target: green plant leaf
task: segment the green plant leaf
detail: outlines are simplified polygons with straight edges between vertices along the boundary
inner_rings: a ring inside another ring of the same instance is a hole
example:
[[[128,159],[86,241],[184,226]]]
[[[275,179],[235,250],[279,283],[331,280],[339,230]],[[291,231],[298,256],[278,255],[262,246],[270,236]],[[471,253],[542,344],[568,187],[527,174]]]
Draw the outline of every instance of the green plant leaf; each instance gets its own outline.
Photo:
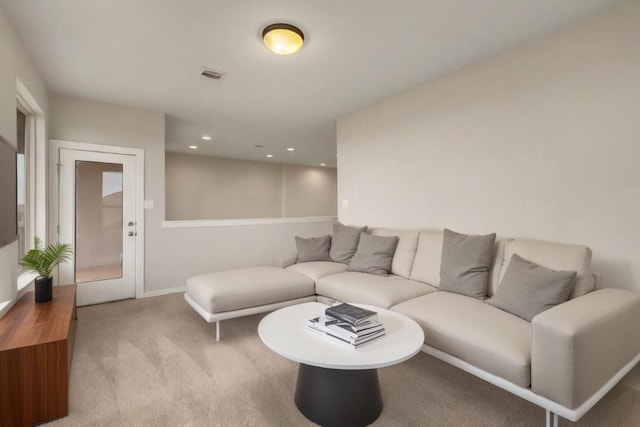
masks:
[[[47,278],[51,276],[52,270],[61,263],[71,260],[73,251],[71,244],[63,243],[52,243],[44,247],[41,239],[37,235],[34,239],[34,249],[29,250],[23,257],[20,264],[27,269],[35,271],[43,278]]]

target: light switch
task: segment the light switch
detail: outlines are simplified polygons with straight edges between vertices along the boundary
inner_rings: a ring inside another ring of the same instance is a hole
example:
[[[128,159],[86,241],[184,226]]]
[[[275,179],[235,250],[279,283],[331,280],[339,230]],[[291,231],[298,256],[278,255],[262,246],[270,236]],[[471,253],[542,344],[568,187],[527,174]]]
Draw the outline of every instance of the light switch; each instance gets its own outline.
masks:
[[[155,200],[144,200],[144,209],[154,209],[155,206],[154,201]]]
[[[343,199],[342,202],[342,207],[346,209],[347,208],[349,207],[349,200],[347,199]]]

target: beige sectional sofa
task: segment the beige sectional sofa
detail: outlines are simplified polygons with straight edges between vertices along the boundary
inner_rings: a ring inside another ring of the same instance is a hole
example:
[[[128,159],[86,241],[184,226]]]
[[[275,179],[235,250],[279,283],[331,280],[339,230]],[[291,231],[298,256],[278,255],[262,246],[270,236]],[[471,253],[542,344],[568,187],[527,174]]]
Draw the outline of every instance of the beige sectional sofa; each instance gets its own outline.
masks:
[[[569,300],[537,315],[530,322],[493,306],[482,300],[455,293],[439,291],[443,231],[418,231],[375,229],[368,231],[374,235],[399,237],[388,275],[384,276],[346,270],[348,265],[329,261],[296,262],[296,255],[280,258],[279,267],[292,274],[287,279],[315,282],[315,299],[330,304],[337,301],[369,304],[393,310],[411,317],[423,328],[425,335],[423,351],[475,375],[540,406],[547,410],[547,424],[557,424],[558,415],[575,422],[594,405],[640,360],[640,334],[635,330],[640,323],[640,294],[616,289],[600,289],[598,277],[591,272],[591,250],[585,246],[512,238],[497,239],[494,245],[493,260],[489,272],[488,297],[497,291],[514,254],[550,269],[576,271],[575,285]],[[195,282],[187,283],[187,300],[206,320],[227,318],[273,309],[273,302],[240,310],[212,313],[202,309],[205,299],[193,296],[203,287],[200,275]],[[295,304],[302,294],[296,295],[279,303],[285,305]]]

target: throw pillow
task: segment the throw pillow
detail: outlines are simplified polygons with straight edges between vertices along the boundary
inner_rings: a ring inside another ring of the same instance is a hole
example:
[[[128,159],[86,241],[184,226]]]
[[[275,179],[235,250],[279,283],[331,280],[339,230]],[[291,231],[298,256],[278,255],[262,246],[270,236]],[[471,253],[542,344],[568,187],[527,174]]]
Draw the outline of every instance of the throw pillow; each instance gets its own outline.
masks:
[[[457,233],[445,228],[444,233],[440,272],[440,282],[439,289],[480,299],[485,299],[488,285],[489,270],[493,256],[493,250],[496,234],[482,235],[468,235]]]
[[[325,235],[327,236],[304,238],[295,236],[295,240],[297,249],[297,262],[324,261],[331,261],[329,254],[331,243],[331,235]]]
[[[513,254],[502,281],[495,295],[487,301],[487,303],[529,321],[538,314],[552,307],[568,300],[576,281],[576,271],[556,271],[526,260],[517,255]]]
[[[362,272],[379,275],[387,275],[390,269],[395,251],[399,238],[396,236],[376,236],[361,232],[357,250],[348,265],[348,271]]]
[[[367,227],[356,227],[346,226],[336,222],[333,226],[333,233],[331,246],[329,255],[332,261],[348,264],[356,251],[359,243],[360,233],[367,231]]]

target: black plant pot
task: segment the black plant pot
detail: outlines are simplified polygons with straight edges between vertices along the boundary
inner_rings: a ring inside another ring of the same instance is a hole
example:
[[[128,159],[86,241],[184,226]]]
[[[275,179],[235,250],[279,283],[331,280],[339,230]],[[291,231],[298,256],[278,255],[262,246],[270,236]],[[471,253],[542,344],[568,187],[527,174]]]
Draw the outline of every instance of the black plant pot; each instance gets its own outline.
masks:
[[[52,282],[53,278],[51,277],[45,278],[39,277],[35,279],[35,303],[43,303],[48,302],[52,300]]]

